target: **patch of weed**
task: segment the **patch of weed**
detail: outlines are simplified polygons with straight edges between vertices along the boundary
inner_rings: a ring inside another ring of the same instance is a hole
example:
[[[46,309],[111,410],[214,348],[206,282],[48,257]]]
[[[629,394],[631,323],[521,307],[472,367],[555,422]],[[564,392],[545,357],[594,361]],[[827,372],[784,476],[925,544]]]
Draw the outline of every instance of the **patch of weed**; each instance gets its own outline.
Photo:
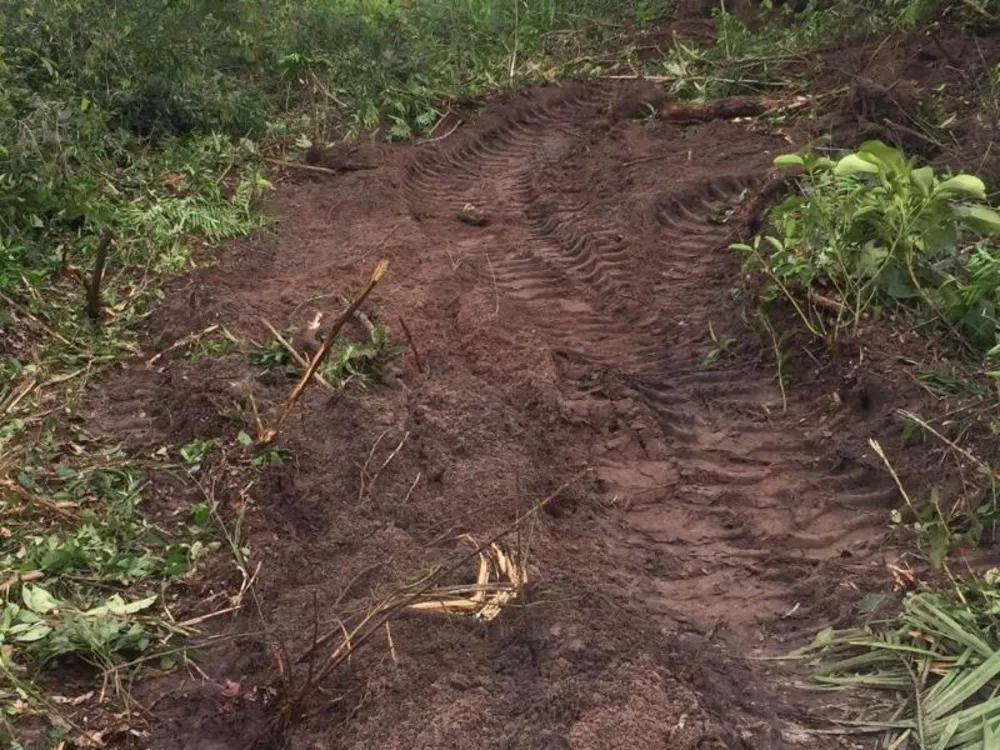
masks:
[[[383,324],[378,324],[371,330],[369,340],[361,342],[349,342],[334,349],[329,358],[320,368],[321,374],[335,387],[344,387],[352,382],[363,389],[373,388],[382,381],[386,367],[391,361],[404,353],[406,346],[390,343],[390,329]]]
[[[985,186],[978,178],[965,174],[940,176],[879,141],[870,141],[835,161],[820,155],[778,157],[779,165],[804,167],[805,173],[798,181],[798,191],[771,209],[767,217],[773,231],[733,247],[745,255],[744,272],[764,277],[763,302],[781,298],[793,306],[806,329],[815,336],[830,342],[855,333],[864,321],[887,307],[904,308],[943,324],[959,342],[983,351],[990,356],[998,352],[997,315],[1000,252],[985,238],[1000,233],[1000,215],[985,203]]]

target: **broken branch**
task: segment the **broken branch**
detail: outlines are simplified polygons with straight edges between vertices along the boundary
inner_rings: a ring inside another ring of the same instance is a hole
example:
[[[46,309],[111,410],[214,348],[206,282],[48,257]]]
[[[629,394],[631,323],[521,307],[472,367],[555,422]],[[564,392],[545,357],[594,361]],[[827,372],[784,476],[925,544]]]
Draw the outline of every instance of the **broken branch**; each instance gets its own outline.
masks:
[[[284,338],[276,328],[265,319],[261,317],[261,322],[266,326],[274,337],[293,358],[299,365],[305,369],[309,368],[309,362]],[[313,376],[318,383],[328,390],[333,391],[336,389],[317,372]]]
[[[103,281],[107,255],[114,236],[110,229],[106,229],[101,236],[96,253],[95,262],[91,280],[85,283],[87,295],[87,304],[86,311],[89,318],[96,323],[100,323],[101,295],[101,286]]]
[[[321,346],[310,362],[304,373],[287,398],[284,405],[275,422],[274,426],[266,429],[258,437],[258,444],[265,445],[271,442],[280,430],[295,404],[302,394],[318,368],[326,358],[332,348],[335,338],[345,323],[355,312],[373,290],[388,269],[388,261],[382,259],[375,267],[367,285],[358,297],[345,309],[331,326]]]

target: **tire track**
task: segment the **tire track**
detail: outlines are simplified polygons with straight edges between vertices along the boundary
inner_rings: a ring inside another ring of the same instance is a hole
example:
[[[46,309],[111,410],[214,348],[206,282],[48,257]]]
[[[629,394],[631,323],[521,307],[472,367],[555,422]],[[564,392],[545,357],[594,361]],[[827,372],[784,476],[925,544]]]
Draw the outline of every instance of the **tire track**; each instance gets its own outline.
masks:
[[[640,569],[649,606],[706,626],[720,619],[751,629],[759,618],[782,616],[816,595],[805,587],[817,566],[839,566],[845,553],[863,551],[880,523],[873,517],[896,500],[895,492],[858,465],[836,473],[825,472],[814,447],[780,424],[781,399],[769,372],[705,369],[701,363],[712,342],[707,331],[719,299],[731,285],[733,259],[725,244],[727,229],[717,218],[761,180],[755,165],[723,165],[709,178],[665,194],[632,194],[633,174],[618,164],[621,191],[581,191],[591,159],[586,124],[604,112],[608,91],[591,89],[582,93],[571,91],[551,102],[529,102],[499,122],[474,129],[462,142],[425,153],[412,164],[404,182],[411,211],[444,243],[457,231],[450,218],[468,202],[488,212],[493,222],[461,245],[465,253],[485,256],[506,299],[582,372],[565,377],[577,395],[616,400],[593,385],[593,371],[609,372],[654,416],[667,449],[642,461],[604,456],[602,474],[616,495],[630,498],[613,552],[626,564]],[[778,555],[793,561],[777,573],[766,566]]]

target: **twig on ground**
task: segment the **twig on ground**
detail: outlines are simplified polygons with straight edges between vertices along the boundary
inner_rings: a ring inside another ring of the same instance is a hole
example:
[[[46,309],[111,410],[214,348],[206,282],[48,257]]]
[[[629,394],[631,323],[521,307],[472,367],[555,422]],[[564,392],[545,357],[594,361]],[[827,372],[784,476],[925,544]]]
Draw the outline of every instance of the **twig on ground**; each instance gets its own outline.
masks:
[[[78,350],[80,346],[70,341],[42,321],[36,316],[2,292],[0,292],[0,299],[7,303],[9,306],[24,315],[38,326],[41,330],[65,344]]]
[[[354,317],[363,325],[370,336],[374,335],[376,327],[367,314],[360,309],[359,309],[354,312]],[[350,303],[347,298],[340,296],[341,303],[346,305]]]
[[[382,473],[401,450],[408,439],[411,433],[407,431],[397,446],[389,455],[375,473],[366,479],[367,468],[376,447],[386,433],[383,433],[376,442],[369,456],[369,462],[366,462],[366,467],[362,471],[362,482],[359,494],[359,502],[365,495],[370,493],[373,486]]]
[[[21,400],[22,400],[34,389],[38,381],[34,378],[27,378],[21,387],[12,391],[10,395],[0,405],[0,416],[5,416],[13,410]]]
[[[11,588],[16,585],[23,582],[31,582],[41,580],[45,575],[44,571],[38,570],[16,573],[0,583],[0,596],[5,597]]]
[[[276,328],[265,319],[261,318],[261,322],[267,327],[274,337],[302,368],[308,368],[309,363],[280,333]],[[337,390],[317,371],[313,376],[316,381],[322,386],[328,390],[333,391]]]
[[[921,131],[893,121],[888,118],[883,118],[884,123],[890,127],[899,130],[934,146],[944,151],[948,148],[940,141]]]
[[[424,373],[425,369],[421,358],[413,337],[402,316],[399,316],[398,318],[407,340],[408,345],[412,353],[419,372]]]
[[[488,252],[486,255],[487,262],[491,275],[495,300],[494,318],[499,317],[500,307],[500,300],[496,275]]]
[[[30,492],[14,482],[8,479],[4,479],[0,481],[0,487],[13,494],[16,495],[26,502],[39,507],[44,511],[50,514],[55,515],[66,520],[76,520],[80,517],[76,511],[63,507],[59,504],[40,496]]]
[[[398,659],[394,643],[392,637],[390,628],[390,624],[388,621],[385,623],[385,627],[390,654],[392,658],[393,662],[398,664]]]
[[[644,80],[656,83],[674,82],[678,80],[675,76],[653,76],[645,75],[641,74],[628,74],[610,75],[598,76],[598,78],[608,80]]]
[[[420,480],[422,475],[419,470],[413,482],[407,492],[402,502],[403,506],[407,503]]]
[[[179,347],[193,342],[213,333],[221,328],[219,324],[214,324],[207,327],[200,332],[190,334],[180,339],[145,362],[147,367],[151,366],[154,364],[167,353]]]
[[[369,477],[368,470],[373,460],[378,446],[390,430],[386,429],[375,440],[370,449],[366,460],[360,471],[360,485],[358,497],[359,503],[363,498],[367,487],[366,483]]]
[[[981,470],[996,481],[1000,481],[1000,471],[994,470],[990,465],[942,434],[932,426],[925,420],[912,412],[903,409],[897,410],[897,415],[906,420],[910,421],[929,432],[965,458],[974,464]]]
[[[460,119],[457,123],[445,133],[443,135],[431,138],[428,138],[420,142],[421,145],[442,141],[452,135],[462,125],[462,121]]]
[[[370,252],[375,251],[380,251],[382,248],[401,226],[401,222],[396,222],[371,250],[367,250],[361,255],[360,262],[366,260]]]
[[[995,24],[999,21],[997,17],[986,10],[973,0],[958,0],[963,4],[992,24]]]
[[[311,71],[311,76],[314,83],[319,90],[329,99],[343,109],[348,109],[347,105],[329,90],[319,79],[314,71]]]
[[[106,229],[101,236],[96,253],[95,263],[91,279],[89,281],[84,280],[84,284],[87,295],[86,311],[89,318],[95,323],[100,322],[101,299],[101,287],[103,280],[107,255],[114,236],[110,229]]]
[[[274,439],[315,372],[326,358],[332,348],[335,338],[345,323],[354,313],[374,289],[388,269],[388,261],[382,260],[375,266],[370,279],[365,288],[348,308],[343,311],[327,332],[325,339],[298,382],[289,394],[273,426],[264,430],[258,437],[258,444],[266,445]]]
[[[326,167],[316,166],[280,160],[281,159],[267,158],[264,161],[278,166],[321,174],[333,175],[335,176],[345,171],[361,171],[375,169],[375,166],[367,165],[360,165],[346,166],[339,169],[333,169]]]

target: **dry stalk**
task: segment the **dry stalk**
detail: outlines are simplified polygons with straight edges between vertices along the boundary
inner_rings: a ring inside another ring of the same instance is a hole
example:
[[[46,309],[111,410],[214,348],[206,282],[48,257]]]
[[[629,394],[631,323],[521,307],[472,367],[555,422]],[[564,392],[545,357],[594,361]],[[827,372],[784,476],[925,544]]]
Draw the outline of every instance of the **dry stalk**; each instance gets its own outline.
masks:
[[[38,381],[34,378],[26,378],[22,386],[14,390],[4,402],[0,403],[0,416],[5,416],[11,412],[17,405],[23,399],[34,389]]]
[[[542,510],[559,497],[562,493],[590,471],[589,467],[575,476],[499,532],[453,563],[429,576],[415,592],[392,603],[384,604],[373,611],[384,611],[375,628],[365,633],[350,650],[355,650],[389,619],[391,615],[426,596],[435,582],[453,573],[470,560],[479,556],[486,550],[520,527],[522,523]],[[318,674],[321,679],[327,675],[343,662],[346,656],[340,653],[342,649],[338,646],[332,653]],[[363,622],[370,621],[373,617],[369,614]],[[357,633],[361,626],[354,629]]]
[[[270,443],[277,435],[292,409],[318,368],[326,358],[331,350],[336,337],[342,327],[374,289],[388,269],[388,261],[384,260],[377,263],[365,288],[361,293],[340,315],[330,327],[323,342],[301,378],[289,394],[273,426],[262,431],[258,438],[258,444],[265,445]]]
[[[300,712],[306,700],[317,692],[322,681],[352,657],[373,635],[381,630],[393,617],[406,608],[427,598],[435,583],[453,573],[470,560],[480,556],[558,498],[570,487],[591,471],[588,467],[573,477],[493,536],[448,566],[441,568],[429,575],[408,594],[393,594],[377,604],[349,631],[341,626],[342,638],[318,668],[311,671],[311,679],[302,684],[284,704],[279,713],[258,737],[248,744],[248,748],[256,747],[267,736],[273,736],[278,732],[287,729]],[[332,635],[318,640],[330,640]]]
[[[408,345],[412,353],[419,372],[424,373],[425,369],[421,358],[413,337],[402,316],[399,316],[399,321],[407,340]]]
[[[148,368],[154,364],[167,353],[177,348],[198,340],[219,330],[222,327],[216,323],[207,327],[202,331],[185,336],[151,358],[145,363]]]
[[[100,321],[101,299],[101,286],[103,281],[107,255],[114,236],[111,230],[105,230],[100,239],[96,253],[95,264],[90,282],[83,281],[87,295],[87,302],[86,311],[89,318],[95,323]]]
[[[308,368],[309,363],[280,333],[276,328],[265,319],[261,318],[261,322],[265,325],[274,337],[303,369]],[[318,383],[329,391],[336,391],[333,387],[320,373],[316,372],[313,376]]]

